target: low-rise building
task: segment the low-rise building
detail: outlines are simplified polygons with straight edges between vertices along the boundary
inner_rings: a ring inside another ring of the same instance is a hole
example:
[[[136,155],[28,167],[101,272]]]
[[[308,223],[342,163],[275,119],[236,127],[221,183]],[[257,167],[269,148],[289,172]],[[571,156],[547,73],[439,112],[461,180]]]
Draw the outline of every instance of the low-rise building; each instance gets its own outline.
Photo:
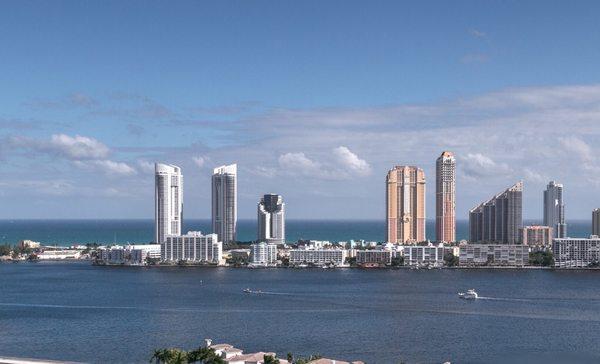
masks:
[[[22,249],[28,249],[26,248],[33,249],[40,248],[41,244],[41,243],[25,239],[27,240],[22,240],[18,243],[18,247]]]
[[[165,240],[161,245],[161,259],[166,262],[192,262],[214,264],[223,264],[222,242],[218,242],[217,234],[210,234],[204,235],[198,231],[191,231],[184,235],[167,235]]]
[[[301,249],[290,249],[289,265],[297,265],[310,264],[320,266],[330,265],[337,266],[344,266],[347,255],[347,250],[343,249],[328,249],[308,248]]]
[[[224,251],[224,255],[227,254],[229,255],[229,258],[247,260],[249,259],[251,253],[251,249],[232,249],[225,252]]]
[[[41,252],[37,253],[36,255],[39,260],[58,260],[75,259],[79,259],[81,256],[81,250],[59,249],[46,249]]]
[[[101,247],[97,249],[97,255],[96,255],[98,263],[109,265],[142,265],[146,264],[148,258],[160,260],[161,256],[161,244],[130,244],[125,246],[115,245],[108,247]]]
[[[553,244],[552,249],[555,262],[555,267],[564,268],[584,268],[593,265],[598,265],[600,262],[600,237],[593,235],[588,238],[559,238],[553,239]]]
[[[439,245],[428,244],[427,246],[407,245],[402,247],[405,265],[428,265],[441,266],[444,262],[444,245],[440,243]]]
[[[539,249],[547,249],[551,248],[553,235],[553,228],[548,226],[531,225],[533,226],[526,226],[521,229],[522,239],[523,244],[532,247]]]
[[[392,260],[392,255],[393,255],[391,250],[356,250],[356,263],[361,266],[372,266],[370,265],[381,266],[390,265]]]
[[[527,265],[529,258],[529,247],[521,244],[460,244],[459,266],[513,266],[520,267]]]
[[[258,266],[272,266],[277,264],[277,254],[278,250],[276,244],[271,243],[259,242],[251,245],[251,250],[250,259],[251,265]]]
[[[161,256],[161,244],[137,244],[135,245],[129,245],[125,248],[129,253],[129,263],[137,265],[141,265],[146,263],[147,259],[151,259],[160,260]]]

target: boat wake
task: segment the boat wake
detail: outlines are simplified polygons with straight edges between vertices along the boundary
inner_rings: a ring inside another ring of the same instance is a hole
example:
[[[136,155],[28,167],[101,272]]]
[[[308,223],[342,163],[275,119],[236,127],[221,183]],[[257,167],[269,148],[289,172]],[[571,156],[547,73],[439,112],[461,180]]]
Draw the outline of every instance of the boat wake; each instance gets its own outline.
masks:
[[[511,298],[493,297],[479,296],[478,299],[479,300],[501,301],[514,302],[535,302],[535,300],[529,299]]]

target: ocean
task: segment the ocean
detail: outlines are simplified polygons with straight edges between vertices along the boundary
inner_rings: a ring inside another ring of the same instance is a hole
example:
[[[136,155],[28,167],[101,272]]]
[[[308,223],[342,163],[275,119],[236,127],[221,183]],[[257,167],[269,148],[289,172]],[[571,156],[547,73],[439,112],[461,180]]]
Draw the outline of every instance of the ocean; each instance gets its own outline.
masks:
[[[254,269],[179,267],[97,267],[85,262],[60,263],[40,262],[36,263],[0,263],[0,355],[100,363],[147,363],[154,349],[167,347],[196,348],[208,337],[216,343],[229,343],[248,352],[275,351],[280,357],[289,352],[303,356],[315,354],[342,360],[362,360],[369,364],[380,363],[549,363],[600,362],[600,271],[560,271],[525,269],[495,270],[473,269],[412,270],[308,269]],[[459,300],[457,293],[474,287],[483,298],[475,301]],[[260,295],[242,293],[246,287],[264,291]]]
[[[70,245],[76,243],[147,243],[152,241],[154,237],[154,220],[0,220],[0,244],[14,244],[24,239],[29,239],[51,245]],[[287,219],[286,224],[286,237],[287,241],[295,242],[299,239],[307,239],[337,241],[346,241],[350,239],[364,239],[368,241],[383,241],[385,237],[385,220],[348,220],[344,221],[310,220],[299,220]],[[250,241],[256,239],[256,220],[239,220],[238,225],[238,241]],[[568,221],[568,234],[573,237],[587,237],[591,232],[591,221]],[[211,230],[211,224],[209,220],[189,219],[184,221],[183,231],[199,230],[208,234]],[[457,240],[468,239],[468,221],[457,221]],[[426,224],[426,237],[431,240],[435,240],[435,222],[429,219]],[[525,225],[539,223],[535,221],[524,221]]]

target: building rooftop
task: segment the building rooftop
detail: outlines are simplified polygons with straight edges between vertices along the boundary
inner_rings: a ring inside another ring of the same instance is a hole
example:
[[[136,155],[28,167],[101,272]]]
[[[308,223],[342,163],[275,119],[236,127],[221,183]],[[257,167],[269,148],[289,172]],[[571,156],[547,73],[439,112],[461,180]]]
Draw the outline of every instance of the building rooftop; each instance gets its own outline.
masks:
[[[226,362],[237,362],[241,361],[248,362],[254,362],[258,363],[263,361],[265,355],[269,356],[276,357],[276,353],[270,352],[258,352],[256,353],[251,353],[247,354],[239,355],[225,359]],[[281,358],[280,360],[279,358],[280,363],[282,362]]]

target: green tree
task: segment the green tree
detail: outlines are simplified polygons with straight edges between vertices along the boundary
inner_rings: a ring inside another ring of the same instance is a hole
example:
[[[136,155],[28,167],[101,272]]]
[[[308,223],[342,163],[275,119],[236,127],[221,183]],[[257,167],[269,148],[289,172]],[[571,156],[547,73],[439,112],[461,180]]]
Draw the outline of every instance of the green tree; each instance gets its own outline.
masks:
[[[554,264],[554,260],[553,255],[551,251],[537,251],[529,253],[529,263],[530,265],[539,266],[553,266]]]
[[[151,363],[153,362],[157,364],[187,364],[188,362],[187,357],[188,353],[180,349],[174,348],[169,348],[167,349],[159,349],[155,350],[152,357],[151,357],[149,362]]]
[[[0,256],[2,256],[11,255],[11,251],[12,251],[11,247],[8,245],[0,245]]]
[[[393,257],[391,261],[391,266],[395,267],[402,266],[404,263],[404,257],[402,256],[395,256],[397,257]]]
[[[444,256],[444,261],[446,265],[450,267],[459,265],[459,258],[454,255],[455,254],[450,253],[446,253]]]
[[[268,355],[264,355],[263,358],[263,363],[266,364],[278,364],[280,363],[279,359],[275,358],[274,356]]]
[[[199,347],[198,349],[188,352],[187,357],[187,361],[190,363],[215,364],[224,364],[225,362],[215,351],[214,349],[207,347]]]

